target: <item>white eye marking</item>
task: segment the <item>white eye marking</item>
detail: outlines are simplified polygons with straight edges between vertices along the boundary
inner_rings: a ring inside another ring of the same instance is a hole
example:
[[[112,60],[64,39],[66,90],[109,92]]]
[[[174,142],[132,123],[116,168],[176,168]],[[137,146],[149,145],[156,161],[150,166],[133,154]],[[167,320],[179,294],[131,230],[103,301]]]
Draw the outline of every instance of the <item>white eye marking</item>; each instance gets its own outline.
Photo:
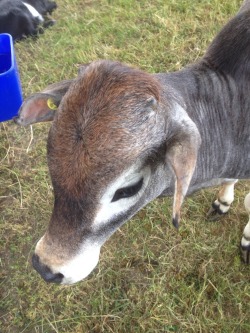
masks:
[[[149,167],[146,167],[139,171],[138,170],[138,166],[133,166],[116,179],[113,183],[109,185],[102,197],[100,201],[100,205],[93,223],[93,227],[98,229],[98,227],[104,224],[111,219],[117,215],[124,213],[136,203],[142,195],[144,191],[148,184],[151,172]],[[129,187],[139,182],[143,177],[143,181],[142,188],[135,195],[118,200],[112,202],[114,195],[118,189]]]

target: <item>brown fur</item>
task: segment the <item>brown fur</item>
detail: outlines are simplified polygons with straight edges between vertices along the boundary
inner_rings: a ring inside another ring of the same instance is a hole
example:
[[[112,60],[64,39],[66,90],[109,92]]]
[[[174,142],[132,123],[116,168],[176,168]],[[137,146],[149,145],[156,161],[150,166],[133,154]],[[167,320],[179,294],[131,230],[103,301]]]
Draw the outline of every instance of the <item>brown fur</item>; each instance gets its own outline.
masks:
[[[71,85],[62,102],[53,123],[48,140],[48,161],[55,194],[55,204],[49,228],[45,238],[41,242],[36,252],[46,265],[58,264],[58,257],[67,258],[76,252],[80,243],[90,233],[90,224],[95,214],[97,199],[101,195],[100,188],[105,188],[111,178],[122,171],[128,165],[135,161],[148,146],[148,142],[153,140],[153,137],[148,135],[150,127],[154,127],[154,121],[148,121],[151,108],[146,108],[152,97],[158,102],[160,101],[160,87],[156,79],[152,76],[139,70],[135,70],[121,64],[107,61],[97,61],[88,66]]]
[[[145,106],[149,97],[153,96],[158,102],[160,98],[160,88],[158,82],[150,75],[141,71],[132,69],[118,63],[111,63],[107,61],[99,61],[91,64],[84,73],[73,83],[60,106],[60,109],[54,121],[49,137],[48,151],[50,170],[54,181],[64,187],[74,195],[81,196],[83,191],[89,191],[97,177],[102,176],[102,182],[106,183],[110,175],[114,176],[117,169],[121,170],[120,161],[125,168],[124,159],[130,161],[136,157],[142,149],[131,149],[131,146],[138,146],[145,145],[148,140],[147,133],[147,122],[148,116]],[[99,175],[95,173],[96,168],[100,169],[100,165],[104,167]]]

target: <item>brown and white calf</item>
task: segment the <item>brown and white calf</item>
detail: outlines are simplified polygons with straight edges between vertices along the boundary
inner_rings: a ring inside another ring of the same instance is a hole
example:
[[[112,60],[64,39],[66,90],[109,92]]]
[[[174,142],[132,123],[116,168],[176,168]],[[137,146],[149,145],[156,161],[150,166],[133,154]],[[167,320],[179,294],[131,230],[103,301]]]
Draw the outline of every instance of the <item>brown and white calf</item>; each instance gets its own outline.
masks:
[[[178,72],[157,74],[149,74],[117,62],[100,60],[81,67],[77,78],[52,85],[43,91],[28,98],[22,106],[17,123],[24,125],[53,119],[48,139],[48,163],[55,194],[54,208],[47,231],[37,244],[33,258],[33,265],[46,281],[70,284],[85,278],[94,268],[98,262],[101,246],[119,227],[149,202],[157,197],[174,195],[173,212],[173,224],[178,227],[181,205],[185,196],[197,190],[214,185],[223,184],[217,200],[213,204],[212,213],[225,213],[233,200],[233,189],[236,179],[246,179],[250,177],[250,1],[245,1],[239,12],[222,30],[214,40],[203,58],[196,63]],[[250,223],[247,223],[241,243],[243,257],[249,264],[250,242]],[[250,212],[250,195],[245,200],[246,207]]]

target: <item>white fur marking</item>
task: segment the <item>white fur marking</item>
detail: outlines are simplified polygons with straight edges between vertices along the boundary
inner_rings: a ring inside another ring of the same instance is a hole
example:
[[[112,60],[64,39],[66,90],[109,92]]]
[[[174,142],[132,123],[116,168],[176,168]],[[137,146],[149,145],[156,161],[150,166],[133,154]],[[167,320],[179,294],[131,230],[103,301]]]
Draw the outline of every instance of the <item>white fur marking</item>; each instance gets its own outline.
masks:
[[[243,237],[241,241],[241,245],[244,246],[248,246],[250,245],[250,241],[247,239],[250,239],[250,218],[247,224],[244,229],[243,233]],[[249,219],[250,217],[250,193],[248,193],[248,194],[245,198],[244,202],[245,208],[249,215]]]
[[[223,188],[221,192],[219,194],[219,200],[222,202],[224,202],[229,205],[233,202],[234,198],[234,186],[237,181],[235,181],[231,183],[227,183],[223,184]]]
[[[218,199],[214,202],[217,207],[219,207],[220,211],[223,213],[227,213],[230,208],[230,206],[234,200],[234,187],[235,183],[239,180],[229,180],[224,183],[223,183],[218,195]]]
[[[248,193],[245,198],[244,202],[245,208],[249,215],[250,213],[250,193]]]
[[[138,165],[134,165],[134,166],[127,170],[120,176],[107,188],[100,201],[100,208],[99,208],[93,224],[94,229],[98,229],[98,227],[104,224],[116,216],[125,212],[134,205],[142,195],[148,183],[150,176],[150,169],[148,166],[140,171]],[[143,185],[139,192],[135,195],[131,197],[127,198],[123,198],[115,202],[111,202],[114,195],[116,191],[120,188],[131,186],[139,181],[143,176]]]
[[[55,273],[60,273],[64,275],[64,277],[61,284],[73,284],[87,277],[91,273],[98,263],[99,259],[100,250],[101,246],[97,244],[88,242],[88,243],[84,245],[78,255],[77,255],[71,260],[63,266],[51,267],[52,271]]]
[[[230,207],[231,206],[227,206],[221,203],[217,200],[215,200],[214,203],[218,208],[219,206],[220,211],[225,214],[226,213],[227,213]]]
[[[250,241],[247,240],[243,237],[242,236],[241,243],[242,247],[248,247],[250,245]],[[244,231],[245,233],[245,230]]]
[[[243,232],[243,236],[244,236],[241,241],[241,245],[245,246],[249,246],[250,245],[250,241],[247,239],[250,239],[250,219],[249,220],[246,226],[245,227]],[[248,213],[250,218],[250,193],[248,193],[248,194],[245,198],[244,203],[246,210]]]
[[[40,13],[32,6],[30,4],[23,2],[23,3],[28,9],[32,15],[33,17],[38,18],[40,22],[43,22],[44,20]]]

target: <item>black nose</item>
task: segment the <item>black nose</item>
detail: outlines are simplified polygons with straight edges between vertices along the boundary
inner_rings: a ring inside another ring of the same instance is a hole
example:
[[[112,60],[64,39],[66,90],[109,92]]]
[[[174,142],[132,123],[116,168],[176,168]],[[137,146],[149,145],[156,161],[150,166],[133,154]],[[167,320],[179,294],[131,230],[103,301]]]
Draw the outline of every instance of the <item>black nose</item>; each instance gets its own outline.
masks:
[[[42,277],[46,282],[48,282],[61,283],[63,278],[64,278],[64,275],[60,273],[53,273],[49,267],[41,263],[41,262],[38,255],[34,254],[32,257],[32,262],[33,266],[36,270]]]

